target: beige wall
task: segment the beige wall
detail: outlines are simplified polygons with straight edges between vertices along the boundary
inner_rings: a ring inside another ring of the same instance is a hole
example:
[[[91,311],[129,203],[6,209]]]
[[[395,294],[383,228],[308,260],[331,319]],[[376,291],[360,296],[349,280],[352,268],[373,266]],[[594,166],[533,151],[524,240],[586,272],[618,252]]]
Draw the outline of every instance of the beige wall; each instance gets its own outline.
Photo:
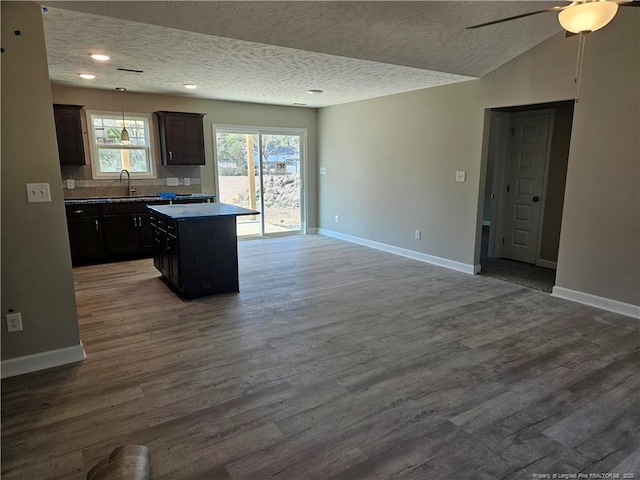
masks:
[[[79,345],[77,316],[57,148],[40,7],[30,2],[2,2],[2,45],[5,50],[2,54],[2,139],[1,192],[2,236],[1,243],[2,265],[2,360]],[[50,183],[51,203],[26,203],[26,182]],[[4,318],[9,309],[22,312],[24,331],[7,334]],[[14,36],[15,29],[23,33],[19,36]]]
[[[540,257],[546,261],[557,262],[560,235],[561,229],[569,151],[573,118],[573,102],[563,102],[555,105],[555,109],[552,139],[548,170],[545,205],[544,209],[540,250]]]
[[[151,113],[161,110],[204,113],[204,129],[206,165],[200,168],[199,174],[202,192],[215,194],[215,170],[213,154],[214,150],[212,124],[228,124],[250,126],[306,128],[308,133],[307,138],[307,146],[308,192],[315,192],[316,174],[317,115],[315,109],[199,99],[195,97],[159,95],[129,92],[125,93],[125,111],[132,113]],[[52,85],[54,103],[83,105],[86,110],[120,111],[120,97],[113,91],[84,88],[76,88]],[[314,227],[317,223],[316,212],[318,207],[314,193],[308,197],[307,225]],[[159,167],[163,177],[172,176],[182,178],[184,171],[193,167]],[[156,148],[159,148],[157,134],[157,126],[155,116],[152,130],[155,137]]]
[[[573,80],[578,38],[567,39],[561,32],[480,80],[322,109],[319,121],[319,166],[328,168],[319,183],[319,227],[468,264],[474,263],[475,238],[482,218],[480,181],[485,187],[482,161],[484,109],[558,101],[575,98],[576,89]],[[575,109],[563,215],[556,286],[635,305],[640,304],[639,151],[639,49],[640,15],[633,9],[624,9],[610,25],[587,39],[581,98]],[[455,170],[467,170],[467,183],[454,183]],[[426,234],[423,240],[413,240],[413,230],[422,227]],[[341,214],[339,225],[332,220],[335,214]]]
[[[468,264],[473,263],[480,156],[479,146],[482,140],[483,110],[478,103],[478,82],[471,82],[413,92],[322,109],[319,122],[319,167],[327,167],[327,174],[319,177],[319,216],[321,228]],[[467,182],[455,182],[456,170],[466,170]],[[423,232],[422,240],[413,239],[416,228]],[[339,215],[339,223],[335,223],[335,215]]]
[[[640,305],[640,11],[636,9],[621,9],[621,13],[611,29],[602,29],[600,37],[587,40],[582,88],[579,102],[576,106],[567,177],[565,205],[559,251],[557,284],[563,287],[633,304]]]

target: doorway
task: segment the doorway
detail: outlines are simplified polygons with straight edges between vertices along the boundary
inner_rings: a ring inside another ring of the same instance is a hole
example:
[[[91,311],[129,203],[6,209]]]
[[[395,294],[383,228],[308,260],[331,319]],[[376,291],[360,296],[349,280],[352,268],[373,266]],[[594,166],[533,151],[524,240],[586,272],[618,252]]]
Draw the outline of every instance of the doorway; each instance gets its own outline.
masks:
[[[477,252],[480,265],[480,274],[489,276],[550,292],[555,283],[555,272],[557,261],[574,103],[570,100],[550,103],[493,109],[489,111],[487,143],[485,162],[485,175],[481,232],[478,236]]]
[[[214,125],[213,130],[215,148],[217,191],[220,202],[258,210],[260,215],[237,217],[237,236],[258,236],[299,233],[304,231],[303,176],[304,172],[306,131],[299,129],[281,129]]]

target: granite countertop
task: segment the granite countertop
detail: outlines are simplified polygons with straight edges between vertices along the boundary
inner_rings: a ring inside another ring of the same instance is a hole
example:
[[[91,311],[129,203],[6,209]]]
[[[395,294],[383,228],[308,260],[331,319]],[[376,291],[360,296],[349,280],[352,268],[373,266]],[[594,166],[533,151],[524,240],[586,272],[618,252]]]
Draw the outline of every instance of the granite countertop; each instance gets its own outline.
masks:
[[[64,200],[65,205],[97,204],[108,203],[121,203],[144,202],[150,202],[187,199],[211,200],[215,200],[217,195],[193,193],[195,194],[179,194],[173,199],[163,198],[159,195],[149,196],[137,196],[115,197],[101,197],[79,198],[68,198]]]
[[[258,211],[223,203],[200,203],[199,204],[167,205],[148,206],[149,209],[169,217],[175,220],[182,220],[200,218],[226,216],[256,215],[260,213]]]

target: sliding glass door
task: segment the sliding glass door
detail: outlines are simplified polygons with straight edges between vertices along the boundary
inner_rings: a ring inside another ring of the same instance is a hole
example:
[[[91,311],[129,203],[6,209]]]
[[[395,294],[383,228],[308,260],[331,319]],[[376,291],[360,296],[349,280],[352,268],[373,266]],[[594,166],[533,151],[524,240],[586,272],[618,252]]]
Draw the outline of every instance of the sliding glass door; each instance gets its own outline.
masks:
[[[303,207],[302,180],[305,146],[305,130],[283,129],[265,129],[249,127],[221,126],[214,126],[214,133],[216,157],[218,197],[221,202],[258,210],[260,215],[238,217],[238,236],[259,235],[299,232],[303,229]]]

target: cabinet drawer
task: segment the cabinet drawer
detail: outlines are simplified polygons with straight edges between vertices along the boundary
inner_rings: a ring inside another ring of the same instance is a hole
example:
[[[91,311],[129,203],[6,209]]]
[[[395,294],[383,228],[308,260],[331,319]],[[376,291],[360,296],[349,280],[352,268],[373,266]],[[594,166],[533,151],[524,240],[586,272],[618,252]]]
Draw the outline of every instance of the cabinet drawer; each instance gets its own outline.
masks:
[[[167,220],[163,217],[157,216],[154,215],[152,221],[157,228],[165,232],[166,232],[166,224]]]
[[[102,204],[77,204],[75,205],[65,205],[65,207],[67,218],[83,217],[88,216],[102,216]]]

